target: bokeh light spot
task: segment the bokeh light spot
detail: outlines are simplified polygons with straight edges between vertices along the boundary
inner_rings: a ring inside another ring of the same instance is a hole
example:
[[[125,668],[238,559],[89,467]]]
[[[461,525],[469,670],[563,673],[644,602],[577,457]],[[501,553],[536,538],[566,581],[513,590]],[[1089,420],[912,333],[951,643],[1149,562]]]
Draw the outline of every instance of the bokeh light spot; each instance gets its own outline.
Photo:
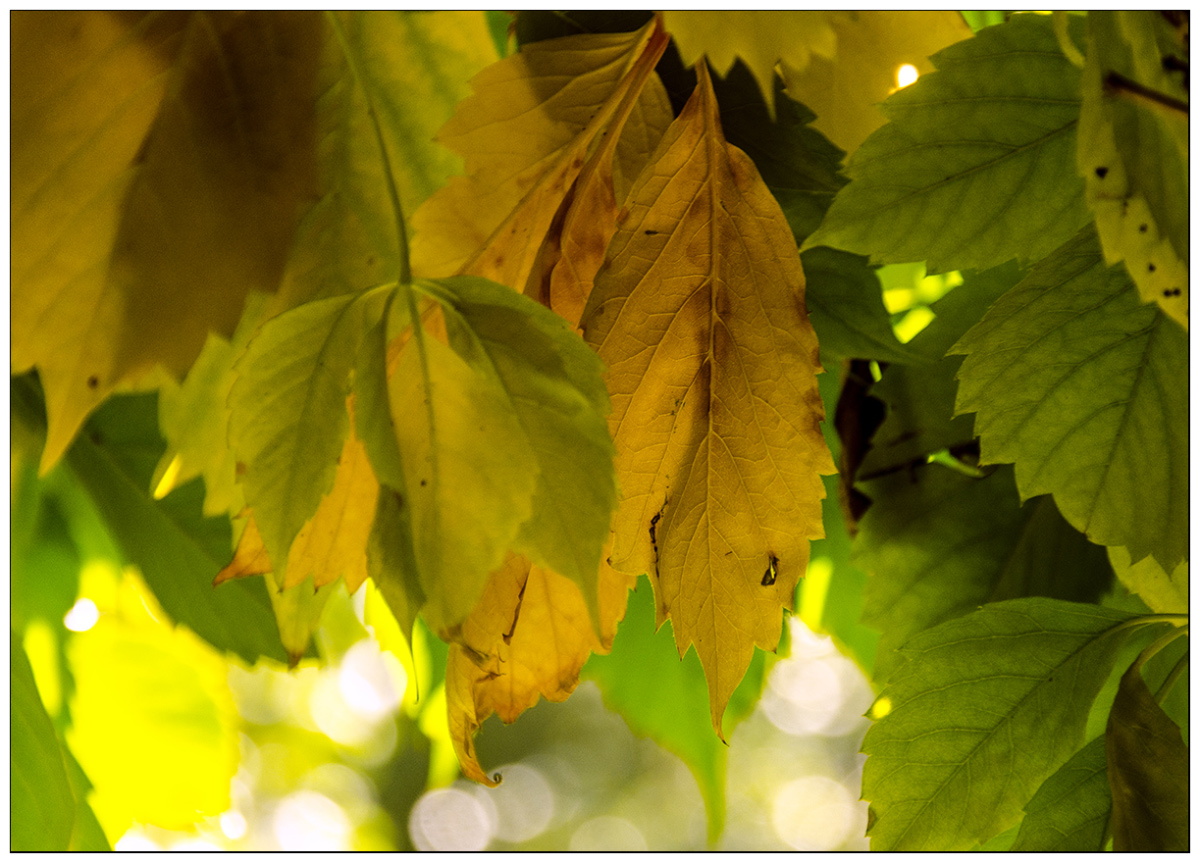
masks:
[[[859,807],[845,786],[827,777],[814,775],[797,778],[785,785],[775,797],[772,807],[772,825],[780,838],[791,847],[803,851],[835,850],[848,839],[856,824]]]
[[[554,816],[555,804],[555,795],[543,774],[534,767],[523,764],[511,764],[496,769],[503,777],[503,783],[494,789],[479,789],[494,804],[497,816],[496,837],[503,841],[517,843],[530,840],[545,831]]]
[[[301,790],[288,795],[276,807],[272,820],[272,828],[281,850],[302,851],[327,851],[350,850],[349,843],[353,828],[341,807],[324,795],[308,790]]]
[[[915,83],[919,76],[919,72],[915,66],[911,64],[903,64],[896,70],[896,82],[898,88],[903,88]]]
[[[491,841],[492,825],[482,803],[471,794],[458,788],[442,788],[430,791],[423,795],[412,808],[409,820],[409,831],[414,847],[420,851],[483,851]]]
[[[98,622],[99,612],[96,605],[92,600],[85,597],[78,599],[64,617],[64,624],[67,629],[76,632],[82,632],[90,630]]]
[[[618,852],[635,852],[648,850],[643,833],[631,822],[625,818],[605,815],[590,819],[579,826],[571,836],[569,850],[573,852],[601,851]]]
[[[378,648],[373,640],[365,639],[353,645],[343,657],[338,673],[338,683],[343,700],[352,711],[369,720],[377,720],[392,713],[398,708],[405,685],[398,685],[381,656]]]

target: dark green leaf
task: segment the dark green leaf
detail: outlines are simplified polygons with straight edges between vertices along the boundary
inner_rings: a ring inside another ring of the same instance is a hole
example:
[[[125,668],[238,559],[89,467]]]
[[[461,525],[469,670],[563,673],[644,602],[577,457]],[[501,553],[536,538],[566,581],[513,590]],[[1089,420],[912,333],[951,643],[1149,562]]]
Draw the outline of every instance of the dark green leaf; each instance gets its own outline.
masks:
[[[874,502],[860,523],[853,561],[870,574],[862,622],[882,631],[875,671],[878,680],[885,680],[899,658],[894,651],[916,633],[969,612],[987,602],[1035,595],[1080,602],[1096,601],[1113,579],[1103,548],[1091,544],[1061,518],[1050,498],[1043,496],[1020,505],[1011,469],[1002,468],[979,480],[934,464],[893,474],[862,486]]]
[[[1152,635],[1166,624],[1131,627],[1132,615],[1109,609],[1040,598],[1025,598],[993,604],[920,633],[902,648],[907,661],[895,670],[871,713],[880,717],[864,739],[863,795],[876,815],[869,832],[874,850],[966,850],[1015,824],[1037,788],[1079,748],[1092,701],[1112,669],[1113,658],[1131,633]]]
[[[805,248],[825,244],[870,256],[872,263],[897,263],[926,260],[929,272],[994,266],[1015,257],[1031,261],[1045,256],[1089,221],[1082,180],[1075,171],[1075,132],[1080,110],[1079,71],[1061,52],[1047,16],[1018,15],[1007,23],[983,31],[932,56],[937,70],[891,96],[880,106],[890,121],[864,142],[846,166],[851,183],[838,194],[822,226],[805,242]]]
[[[1107,827],[1112,808],[1112,802],[1106,770],[1105,737],[1097,737],[1077,752],[1057,771],[1046,780],[1025,807],[1026,815],[1012,850],[1030,852],[1099,852],[1104,850]]]
[[[917,359],[897,340],[882,299],[882,291],[878,277],[863,257],[825,247],[818,247],[804,252],[801,257],[806,281],[805,302],[820,343],[822,357],[872,359],[894,363],[912,363]]]
[[[1051,492],[1066,519],[1098,544],[1127,546],[1134,563],[1151,554],[1169,571],[1186,556],[1188,541],[1188,343],[1186,331],[1152,306],[1143,305],[1123,266],[1106,267],[1091,227],[1063,246],[993,306],[986,316],[953,347],[953,352],[969,354],[961,366],[957,411],[977,411],[975,430],[981,439],[982,463],[1015,462],[1018,487],[1023,498]]]
[[[10,847],[11,851],[67,851],[75,818],[75,800],[68,777],[62,748],[36,687],[31,667],[16,631],[10,631],[11,718],[10,811],[11,822]],[[702,710],[697,714],[704,719],[706,713]]]
[[[1140,661],[1131,666],[1122,678],[1110,715],[1107,733],[1108,776],[1113,796],[1112,830],[1115,852],[1186,852],[1189,848],[1189,756],[1178,728],[1156,703],[1141,675],[1141,665]]]

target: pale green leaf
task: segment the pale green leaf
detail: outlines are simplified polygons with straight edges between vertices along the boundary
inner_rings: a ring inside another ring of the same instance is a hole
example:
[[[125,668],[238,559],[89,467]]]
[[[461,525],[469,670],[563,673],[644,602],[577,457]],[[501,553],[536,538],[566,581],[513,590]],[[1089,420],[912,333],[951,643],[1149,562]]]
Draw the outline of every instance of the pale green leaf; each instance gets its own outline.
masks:
[[[509,395],[496,380],[483,376],[450,348],[427,333],[409,340],[401,353],[398,368],[389,382],[390,406],[402,457],[407,502],[412,508],[413,549],[422,588],[428,600],[423,612],[429,627],[443,637],[451,637],[480,596],[490,571],[498,567],[514,544],[520,528],[532,514],[538,467],[532,448],[512,408]]]
[[[595,621],[598,567],[602,545],[606,541],[617,494],[613,461],[613,447],[608,431],[609,397],[602,380],[603,364],[566,321],[541,305],[502,286],[476,277],[444,279],[437,284],[453,295],[453,307],[444,306],[451,346],[481,375],[495,379],[502,388],[536,458],[537,481],[531,518],[522,525],[514,549],[526,553],[531,560],[579,584]]]
[[[1076,753],[1057,771],[1048,778],[1025,806],[1026,815],[1012,850],[1018,852],[1103,852],[1106,829],[1112,809],[1112,800],[1106,771],[1105,738],[1101,736],[1094,739]]]
[[[1186,852],[1189,848],[1189,755],[1178,727],[1155,701],[1142,677],[1140,659],[1123,676],[1110,714],[1106,738],[1108,777],[1112,791],[1112,820],[1113,850],[1119,852]]]
[[[1169,575],[1151,556],[1133,564],[1128,550],[1119,546],[1110,546],[1107,551],[1109,559],[1119,579],[1132,592],[1138,594],[1151,610],[1161,613],[1189,613],[1189,564],[1185,558]]]
[[[282,589],[271,587],[268,591],[279,632],[279,638],[287,655],[289,666],[295,667],[310,648],[312,636],[321,623],[322,614],[329,599],[341,583],[340,579],[315,588],[313,579],[310,575],[303,583]]]
[[[1026,596],[1042,596],[1081,602],[1096,601],[1112,581],[1103,548],[1091,544],[1061,518],[1050,498],[1043,496],[1020,505],[1011,469],[1006,466],[979,480],[936,465],[927,465],[910,472],[893,473],[861,488],[875,501],[861,521],[852,560],[870,574],[862,622],[882,631],[875,668],[878,679],[885,680],[899,658],[893,652],[917,632],[972,611],[984,603]]]
[[[1178,32],[1161,12],[1150,10],[1098,10],[1088,16],[1087,61],[1083,76],[1083,103],[1079,124],[1078,165],[1108,264],[1124,260],[1145,302],[1157,301],[1167,314],[1186,327],[1189,302],[1188,91],[1178,61],[1172,71],[1168,59],[1187,61],[1186,29]],[[1153,102],[1124,87],[1124,83],[1161,95],[1163,102]]]
[[[838,194],[823,224],[803,246],[828,245],[869,256],[875,264],[926,260],[930,272],[994,266],[1015,257],[1034,261],[1049,253],[1089,220],[1080,179],[1075,171],[1075,132],[1079,111],[1079,71],[1061,54],[1047,16],[1018,15],[1006,24],[986,30],[933,56],[937,70],[891,96],[881,107],[891,121],[872,134],[854,154],[846,170],[852,182]]]
[[[293,541],[331,487],[349,426],[346,402],[362,338],[381,313],[385,293],[377,290],[357,296],[346,295],[310,302],[265,323],[236,364],[238,376],[229,396],[229,441],[238,461],[246,466],[242,479],[246,505],[251,507],[270,561],[286,561]],[[282,583],[283,565],[276,565],[277,579]]]
[[[871,713],[878,718],[864,740],[863,794],[875,816],[869,832],[874,850],[966,850],[1015,824],[1035,790],[1080,747],[1090,705],[1112,669],[1114,657],[1132,631],[1132,615],[1111,609],[1038,598],[1027,598],[992,604],[919,634],[902,648],[908,661],[895,670]],[[1138,634],[1154,632],[1158,627],[1147,625]]]
[[[19,852],[42,851],[67,851],[76,815],[76,802],[68,779],[63,749],[38,692],[31,667],[17,632],[10,630],[10,815],[11,819],[10,850]],[[704,713],[702,709],[697,715],[703,719]]]
[[[975,411],[982,463],[1015,462],[1018,487],[1023,498],[1050,492],[1066,519],[1098,544],[1127,546],[1135,563],[1150,554],[1171,571],[1186,556],[1188,541],[1188,345],[1185,330],[1152,306],[1143,306],[1124,268],[1105,266],[1093,230],[1089,228],[1066,244],[994,305],[985,318],[955,345],[952,352],[967,354],[959,373],[958,412]]]

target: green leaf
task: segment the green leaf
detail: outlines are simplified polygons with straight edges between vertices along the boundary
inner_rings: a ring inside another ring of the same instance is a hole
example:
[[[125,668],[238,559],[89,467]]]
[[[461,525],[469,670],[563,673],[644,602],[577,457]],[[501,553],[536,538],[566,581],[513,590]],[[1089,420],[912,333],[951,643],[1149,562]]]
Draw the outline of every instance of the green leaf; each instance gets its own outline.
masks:
[[[1016,852],[1099,852],[1104,850],[1107,826],[1112,809],[1112,799],[1109,788],[1104,737],[1097,737],[1077,752],[1058,770],[1046,780],[1025,806],[1026,815],[1012,850]]]
[[[970,418],[954,417],[954,403],[958,388],[956,376],[962,361],[959,357],[945,356],[954,343],[981,318],[985,310],[1019,280],[1021,271],[1013,262],[984,271],[964,273],[962,283],[932,305],[936,318],[904,347],[914,356],[928,358],[929,363],[907,367],[891,366],[884,370],[881,381],[871,389],[871,395],[887,404],[887,416],[875,433],[859,471],[859,477],[863,478],[922,460],[926,456],[945,448],[953,451],[970,443],[975,437]]]
[[[598,568],[602,546],[607,538],[617,495],[613,458],[614,452],[607,424],[610,402],[602,380],[603,363],[563,319],[534,301],[500,285],[479,278],[461,277],[439,281],[437,285],[453,294],[453,307],[444,307],[451,346],[481,376],[493,379],[501,388],[532,450],[537,478],[531,516],[522,525],[513,549],[526,553],[532,561],[578,583],[597,626]]]
[[[1020,505],[1011,468],[1002,468],[979,480],[936,465],[928,465],[910,472],[895,473],[863,486],[874,502],[860,523],[853,561],[869,573],[863,622],[882,631],[875,669],[878,680],[885,680],[899,658],[894,651],[920,631],[968,613],[984,603],[1027,596],[1043,596],[1070,601],[1095,602],[1113,578],[1102,548],[1091,544],[1062,519],[1050,498],[1043,496]]]
[[[1093,230],[1088,228],[1060,249],[994,305],[985,318],[955,345],[952,352],[968,354],[959,372],[958,412],[977,411],[975,429],[981,440],[981,462],[1015,462],[1018,487],[1023,498],[1050,492],[1066,520],[1098,544],[1126,546],[1135,562],[1150,554],[1171,571],[1186,556],[1188,541],[1188,343],[1185,331],[1152,306],[1143,306],[1124,268],[1104,265]]]
[[[1080,179],[1075,171],[1075,131],[1079,110],[1079,71],[1062,55],[1047,16],[1018,15],[1002,26],[990,28],[933,56],[937,70],[891,96],[881,107],[891,121],[873,134],[853,155],[846,169],[852,182],[838,194],[824,222],[803,246],[828,245],[869,256],[874,264],[925,260],[930,273],[956,269],[993,267],[1014,257],[1035,261],[1053,250],[1089,220]]]
[[[355,369],[353,386],[356,433],[363,444],[378,482],[402,494],[405,490],[402,458],[397,441],[389,400],[388,379],[388,348],[399,332],[410,325],[408,310],[403,302],[397,304],[398,288],[388,292],[380,317],[363,338]]]
[[[10,683],[11,687],[10,766],[10,851],[67,851],[76,815],[76,804],[67,773],[63,750],[37,690],[30,664],[17,633],[10,630]],[[701,709],[697,715],[704,718],[706,713]]]
[[[107,852],[113,850],[91,807],[87,802],[88,795],[93,786],[70,750],[63,746],[68,776],[76,801],[75,819],[68,851],[100,851]]]
[[[825,247],[806,250],[801,256],[806,281],[805,302],[818,337],[822,354],[835,358],[873,359],[902,364],[918,361],[897,339],[882,300],[882,290],[878,277],[863,257]]]
[[[239,462],[247,466],[242,480],[246,503],[252,510],[270,561],[286,561],[294,538],[332,487],[337,464],[349,427],[346,400],[350,393],[350,381],[363,336],[380,316],[385,293],[376,289],[357,296],[340,296],[305,304],[268,321],[260,329],[236,364],[238,376],[229,395],[229,442]],[[284,567],[276,563],[277,579],[282,579]]]
[[[1132,592],[1138,594],[1151,610],[1161,613],[1189,613],[1189,565],[1187,560],[1182,561],[1169,576],[1151,556],[1133,564],[1127,549],[1117,546],[1111,546],[1107,549],[1110,562],[1119,579]]]
[[[1099,10],[1088,16],[1087,61],[1083,75],[1083,104],[1079,123],[1078,170],[1085,177],[1086,191],[1108,264],[1124,260],[1145,302],[1157,301],[1166,313],[1186,328],[1188,321],[1189,293],[1188,91],[1185,84],[1187,49],[1187,33],[1176,29],[1162,12],[1147,10]],[[1161,102],[1132,98],[1136,87],[1159,95]]]
[[[1123,675],[1110,715],[1106,737],[1109,780],[1113,798],[1112,827],[1114,852],[1186,852],[1189,848],[1189,757],[1178,727],[1154,700],[1141,674],[1142,661],[1138,661]]]
[[[874,850],[966,850],[1017,823],[1026,800],[1079,748],[1091,703],[1112,669],[1113,657],[1140,621],[1121,611],[1040,598],[1027,598],[992,604],[916,635],[902,650],[908,661],[895,670],[871,713],[879,719],[866,734],[863,792],[875,816],[869,832]],[[1149,622],[1137,634],[1152,633],[1166,625]]]
[[[666,627],[656,633],[653,593],[645,580],[629,596],[625,619],[621,623],[610,654],[591,656],[583,670],[581,678],[597,682],[606,706],[620,714],[634,734],[651,739],[683,760],[697,780],[707,810],[710,843],[720,836],[724,826],[727,747],[714,733],[708,715],[708,693],[703,670],[693,650],[680,659],[672,634]],[[737,723],[749,715],[757,704],[764,680],[765,653],[756,650],[748,671],[732,697],[723,719],[724,732],[727,740]]]
[[[418,579],[418,569],[413,548],[413,539],[409,508],[404,506],[400,493],[389,487],[381,485],[376,511],[368,546],[368,563],[370,579],[384,599],[408,645],[412,645],[412,630],[417,614],[426,600]]]
[[[218,649],[236,653],[252,665],[260,655],[284,661],[270,602],[263,581],[239,579],[214,590],[212,580],[232,555],[228,519],[204,519],[201,514],[203,488],[193,482],[157,502],[147,492],[150,476],[163,447],[155,429],[156,408],[153,397],[115,397],[99,410],[68,455],[67,463],[90,495],[109,530],[130,562],[136,563],[161,604],[174,621],[187,626]]]

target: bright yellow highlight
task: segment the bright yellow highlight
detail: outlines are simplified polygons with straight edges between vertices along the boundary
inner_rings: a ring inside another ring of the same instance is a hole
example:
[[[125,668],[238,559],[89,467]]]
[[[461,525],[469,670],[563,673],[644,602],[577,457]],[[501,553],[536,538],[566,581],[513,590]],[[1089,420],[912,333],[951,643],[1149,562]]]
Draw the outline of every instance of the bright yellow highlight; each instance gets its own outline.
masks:
[[[896,79],[897,87],[901,89],[915,83],[919,76],[919,72],[915,66],[911,64],[903,64],[896,70]]]
[[[800,587],[800,618],[812,631],[820,631],[821,623],[833,570],[832,562],[826,557],[811,559]]]
[[[173,490],[182,465],[182,459],[180,455],[176,454],[169,464],[161,479],[155,488],[153,494],[154,499],[158,500],[163,498]]]
[[[886,696],[882,696],[875,702],[870,711],[870,715],[872,719],[877,720],[881,719],[890,713],[892,708],[892,703],[890,698]]]
[[[62,699],[62,687],[58,664],[56,657],[58,648],[55,633],[45,621],[39,618],[29,621],[24,634],[23,647],[29,659],[37,689],[48,714],[53,718],[60,712]]]

